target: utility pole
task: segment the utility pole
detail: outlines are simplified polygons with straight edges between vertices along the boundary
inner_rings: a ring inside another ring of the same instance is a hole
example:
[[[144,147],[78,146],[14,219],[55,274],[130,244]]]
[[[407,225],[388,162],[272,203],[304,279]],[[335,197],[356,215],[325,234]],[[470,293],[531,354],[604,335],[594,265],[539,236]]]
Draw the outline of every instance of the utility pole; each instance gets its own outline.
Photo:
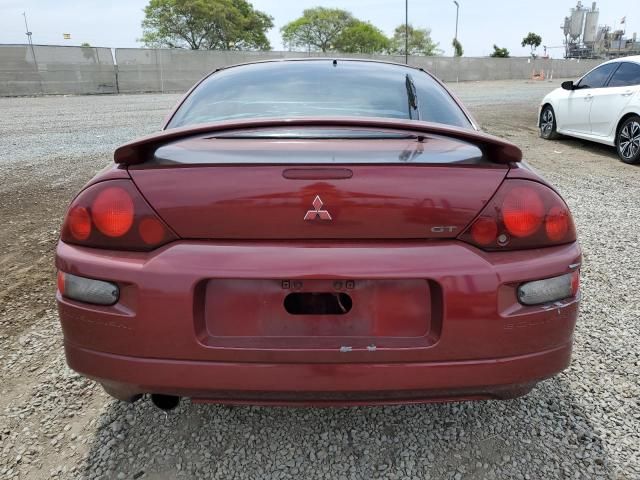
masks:
[[[37,72],[38,68],[34,48],[32,40],[32,32],[29,30],[27,20],[26,12],[23,12],[24,21],[25,25],[26,33],[28,39],[28,43],[32,54],[34,63]]]
[[[28,42],[31,52],[33,59],[35,72],[38,74],[38,81],[40,88],[41,93],[45,93],[44,92],[41,75],[40,74],[38,65],[32,40],[32,32],[29,30],[27,20],[26,12],[23,12],[23,15],[25,24],[26,34],[28,38]]]
[[[455,3],[456,9],[456,23],[455,28],[454,45],[454,59],[456,56],[457,50],[456,50],[458,43],[458,31],[459,9],[459,4],[457,0],[453,0],[454,5]],[[456,82],[459,82],[459,78],[460,62],[456,62]]]
[[[405,0],[405,64],[408,64],[408,43],[409,45],[408,34],[409,29],[408,26],[408,0]]]
[[[453,2],[456,6],[456,17],[455,36],[455,40],[457,40],[458,36],[458,29],[459,11],[459,4],[457,0],[454,0]]]
[[[27,20],[26,12],[23,12],[24,21],[25,25],[26,34],[28,38],[28,42],[31,47],[32,45],[32,32],[29,30]]]

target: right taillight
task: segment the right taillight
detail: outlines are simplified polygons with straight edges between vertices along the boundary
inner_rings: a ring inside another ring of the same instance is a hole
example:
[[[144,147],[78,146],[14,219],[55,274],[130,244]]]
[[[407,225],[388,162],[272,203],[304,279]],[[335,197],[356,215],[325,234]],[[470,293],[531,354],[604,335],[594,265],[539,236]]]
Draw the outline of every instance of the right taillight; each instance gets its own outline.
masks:
[[[177,237],[152,209],[130,180],[109,180],[92,185],[78,195],[69,208],[62,227],[61,240],[68,243],[90,247],[125,250],[151,250],[177,239]]]
[[[570,212],[563,199],[549,187],[534,181],[515,179],[507,179],[473,223],[460,235],[460,239],[486,250],[512,250],[544,247],[570,243],[576,241],[576,232]]]

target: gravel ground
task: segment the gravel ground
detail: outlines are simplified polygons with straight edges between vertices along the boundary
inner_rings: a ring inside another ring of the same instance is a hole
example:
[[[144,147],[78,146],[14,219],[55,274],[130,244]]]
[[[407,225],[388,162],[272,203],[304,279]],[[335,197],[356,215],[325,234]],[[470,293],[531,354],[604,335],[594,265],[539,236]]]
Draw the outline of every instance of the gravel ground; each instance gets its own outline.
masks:
[[[457,479],[500,478],[535,479],[593,478],[640,479],[640,391],[639,372],[640,287],[639,236],[640,168],[619,163],[612,149],[574,140],[546,142],[538,138],[534,127],[537,101],[558,82],[486,82],[452,85],[487,130],[520,144],[528,161],[558,187],[573,209],[585,255],[582,304],[572,366],[522,399],[439,405],[338,409],[292,409],[202,406],[185,402],[168,416],[144,402],[130,405],[111,400],[98,386],[70,371],[65,365],[53,294],[53,253],[64,208],[80,186],[110,161],[110,153],[118,143],[155,130],[166,112],[177,99],[177,95],[149,95],[0,99],[4,120],[0,126],[0,224],[0,354],[0,478],[130,479],[217,478],[376,478]]]

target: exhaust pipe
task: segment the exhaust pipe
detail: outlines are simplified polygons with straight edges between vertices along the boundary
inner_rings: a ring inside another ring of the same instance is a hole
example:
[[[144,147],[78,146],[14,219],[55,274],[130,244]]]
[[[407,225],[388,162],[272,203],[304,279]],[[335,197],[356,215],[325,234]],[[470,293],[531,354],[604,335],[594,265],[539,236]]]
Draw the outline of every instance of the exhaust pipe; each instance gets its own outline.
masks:
[[[170,411],[174,409],[179,405],[180,401],[180,397],[176,396],[169,395],[155,394],[151,394],[151,400],[154,406],[155,406],[161,410],[166,412]]]

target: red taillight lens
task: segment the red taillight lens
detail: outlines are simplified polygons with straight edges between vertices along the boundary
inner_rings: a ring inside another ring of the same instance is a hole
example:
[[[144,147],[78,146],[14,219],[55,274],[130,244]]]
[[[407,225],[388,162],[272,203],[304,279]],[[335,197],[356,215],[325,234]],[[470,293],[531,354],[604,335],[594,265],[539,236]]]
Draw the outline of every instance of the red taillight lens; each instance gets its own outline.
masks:
[[[57,288],[61,295],[64,295],[65,289],[65,280],[64,273],[58,270],[57,275]]]
[[[571,221],[568,209],[557,206],[553,206],[548,213],[545,222],[545,228],[547,236],[554,241],[564,238],[570,227]]]
[[[579,292],[580,288],[580,274],[579,270],[577,270],[572,273],[571,286],[572,296],[576,297]]]
[[[118,179],[101,182],[91,186],[79,194],[70,207],[63,226],[61,237],[63,242],[92,247],[125,250],[151,250],[177,239],[176,235],[171,231],[150,207],[131,181]]]
[[[92,224],[91,223],[91,218],[86,208],[77,206],[79,207],[74,207],[69,211],[67,219],[70,232],[74,239],[81,241],[86,240],[91,233]]]
[[[544,206],[540,197],[535,188],[527,187],[516,187],[511,189],[504,199],[502,206],[502,213],[504,224],[508,232],[517,237],[526,237],[531,235],[536,232],[541,225],[544,217]]]
[[[471,233],[475,242],[480,245],[489,245],[496,240],[498,229],[498,225],[494,219],[486,217],[484,218],[480,218],[471,226]]]
[[[157,219],[153,218],[146,218],[141,220],[138,228],[140,236],[145,243],[152,245],[160,243],[164,237],[165,233],[165,228],[163,224]]]
[[[569,209],[561,198],[550,188],[538,182],[518,179],[507,179],[473,223],[460,235],[460,239],[486,250],[512,250],[544,247],[569,243],[576,240],[575,230]]]
[[[120,237],[126,234],[130,229],[134,220],[134,207],[132,198],[123,188],[117,187],[108,187],[100,192],[92,203],[92,214],[95,225],[103,234],[109,237]]]

